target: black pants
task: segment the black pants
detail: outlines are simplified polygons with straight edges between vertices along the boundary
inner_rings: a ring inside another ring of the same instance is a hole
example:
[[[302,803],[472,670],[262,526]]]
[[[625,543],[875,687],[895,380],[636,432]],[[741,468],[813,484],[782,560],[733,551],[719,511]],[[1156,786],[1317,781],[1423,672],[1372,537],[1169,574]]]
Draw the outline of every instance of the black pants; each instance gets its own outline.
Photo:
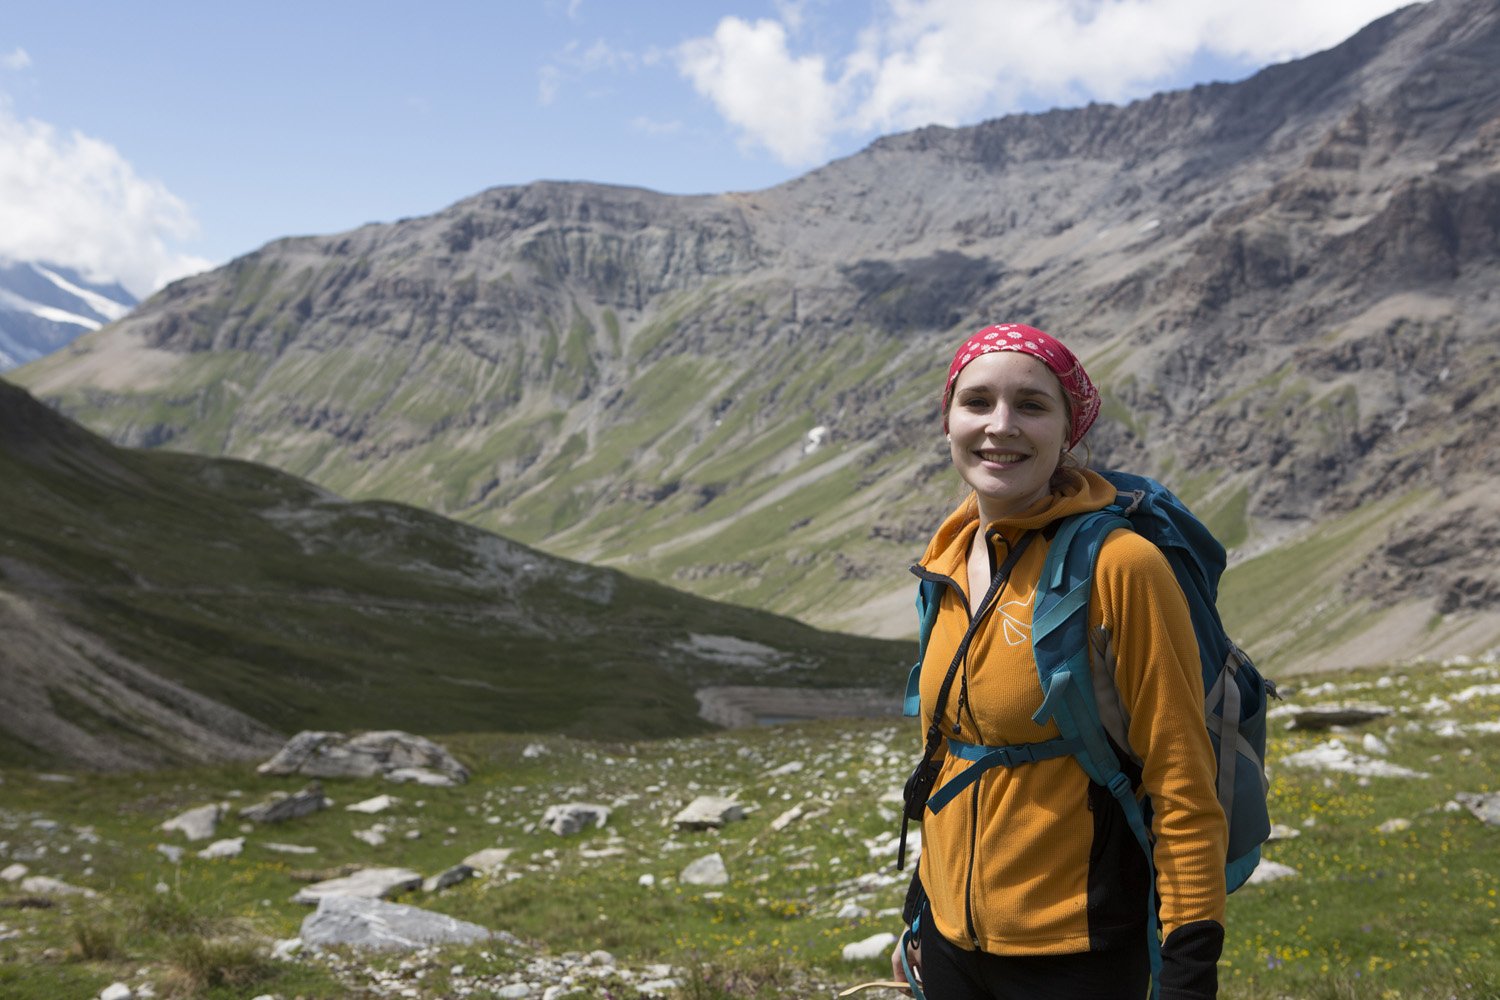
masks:
[[[935,930],[927,919],[920,926],[923,990],[928,1000],[1143,1000],[1149,992],[1149,962],[1143,933],[1140,947],[1062,955],[1008,956],[960,949]]]

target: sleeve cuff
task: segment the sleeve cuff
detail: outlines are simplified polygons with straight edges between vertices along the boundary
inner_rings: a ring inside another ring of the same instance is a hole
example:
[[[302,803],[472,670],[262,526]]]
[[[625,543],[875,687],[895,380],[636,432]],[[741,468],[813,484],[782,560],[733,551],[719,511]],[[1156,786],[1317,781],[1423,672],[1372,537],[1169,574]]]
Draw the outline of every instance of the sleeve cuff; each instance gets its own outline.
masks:
[[[1218,921],[1204,920],[1177,927],[1163,943],[1160,988],[1160,1000],[1213,1000],[1217,995],[1217,963],[1223,947],[1224,928]]]

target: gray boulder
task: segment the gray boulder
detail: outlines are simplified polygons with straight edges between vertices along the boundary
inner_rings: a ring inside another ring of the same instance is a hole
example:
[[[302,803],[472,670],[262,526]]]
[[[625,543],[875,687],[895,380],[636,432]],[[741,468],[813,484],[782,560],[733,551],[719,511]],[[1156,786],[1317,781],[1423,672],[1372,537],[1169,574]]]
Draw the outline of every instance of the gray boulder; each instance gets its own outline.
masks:
[[[1362,724],[1386,718],[1394,714],[1394,709],[1377,704],[1349,704],[1296,707],[1289,729],[1295,730],[1320,731],[1339,726],[1349,726]]]
[[[608,807],[602,805],[581,803],[568,803],[550,806],[543,815],[542,825],[560,836],[569,836],[577,833],[591,825],[600,829],[606,824],[610,811]]]
[[[745,818],[744,808],[733,798],[706,795],[697,797],[677,814],[672,821],[675,827],[680,830],[701,830],[721,827],[730,822],[741,820]]]
[[[258,768],[259,773],[277,775],[301,774],[313,777],[370,777],[413,769],[445,775],[453,784],[467,782],[469,772],[444,747],[428,739],[400,731],[391,730],[361,733],[348,738],[342,733],[322,731],[304,731],[291,738],[281,750]]]
[[[362,870],[344,877],[331,879],[305,886],[293,896],[292,901],[312,905],[327,897],[342,896],[369,899],[378,899],[419,888],[422,884],[422,876],[416,872],[405,868],[383,867]]]
[[[425,892],[434,892],[454,886],[474,877],[477,873],[476,869],[466,864],[458,864],[437,875],[430,877],[424,881],[422,887]]]
[[[1490,793],[1459,793],[1455,796],[1455,800],[1466,807],[1471,813],[1487,825],[1500,826],[1500,791]]]
[[[715,886],[728,884],[729,876],[722,856],[716,852],[693,861],[680,873],[679,879],[683,884]]]
[[[385,951],[407,951],[436,945],[476,943],[496,937],[495,933],[484,927],[412,906],[349,896],[328,896],[319,901],[317,910],[305,918],[301,926],[300,936],[304,944],[313,947],[349,946],[358,949]]]
[[[261,802],[244,808],[239,811],[240,818],[263,824],[278,823],[302,817],[327,808],[333,803],[325,797],[321,785],[313,781],[302,790],[294,794],[275,792]]]

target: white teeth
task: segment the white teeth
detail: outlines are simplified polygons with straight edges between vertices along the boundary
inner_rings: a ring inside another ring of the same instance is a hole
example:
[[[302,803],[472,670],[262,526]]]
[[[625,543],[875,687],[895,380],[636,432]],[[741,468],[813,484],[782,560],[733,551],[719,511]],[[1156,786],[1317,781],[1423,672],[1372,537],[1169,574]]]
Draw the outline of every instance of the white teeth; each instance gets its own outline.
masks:
[[[1025,456],[1018,453],[1002,453],[985,451],[980,453],[981,457],[986,460],[1005,463],[1018,461],[1022,460]]]

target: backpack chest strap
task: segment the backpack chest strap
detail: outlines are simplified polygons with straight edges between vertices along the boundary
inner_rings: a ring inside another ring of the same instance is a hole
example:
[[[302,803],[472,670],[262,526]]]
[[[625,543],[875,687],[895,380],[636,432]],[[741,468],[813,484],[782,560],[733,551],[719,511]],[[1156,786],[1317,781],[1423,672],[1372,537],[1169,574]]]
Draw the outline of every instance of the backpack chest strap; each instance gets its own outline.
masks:
[[[1043,742],[997,746],[971,744],[947,738],[948,752],[956,758],[972,762],[968,768],[933,792],[928,801],[928,809],[935,814],[964,789],[978,781],[984,773],[994,767],[1013,767],[1042,760],[1076,754],[1081,748],[1081,740],[1057,738]]]

